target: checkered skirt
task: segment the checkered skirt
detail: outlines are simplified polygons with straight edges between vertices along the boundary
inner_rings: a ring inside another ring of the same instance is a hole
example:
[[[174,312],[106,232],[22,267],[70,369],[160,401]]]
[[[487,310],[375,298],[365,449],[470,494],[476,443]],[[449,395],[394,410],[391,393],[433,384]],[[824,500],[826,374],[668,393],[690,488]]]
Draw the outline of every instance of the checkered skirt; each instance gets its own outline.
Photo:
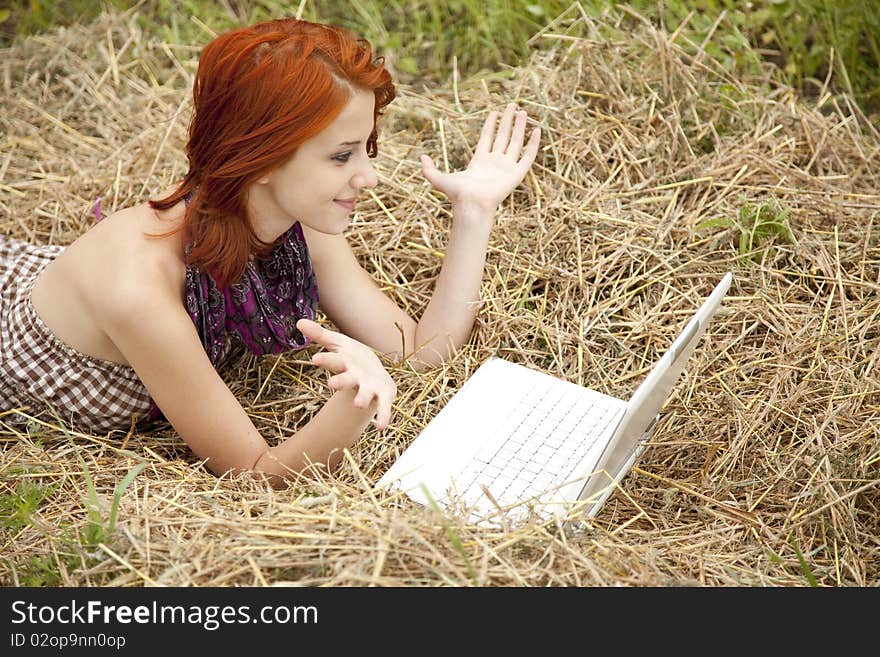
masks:
[[[127,430],[133,422],[147,418],[152,406],[150,395],[131,367],[92,357],[78,352],[59,340],[40,319],[31,302],[31,290],[36,277],[64,248],[59,246],[36,246],[17,240],[0,236],[0,432],[4,424],[19,428],[30,421],[16,410],[55,423],[59,419],[71,428],[92,433],[102,433],[116,429]]]

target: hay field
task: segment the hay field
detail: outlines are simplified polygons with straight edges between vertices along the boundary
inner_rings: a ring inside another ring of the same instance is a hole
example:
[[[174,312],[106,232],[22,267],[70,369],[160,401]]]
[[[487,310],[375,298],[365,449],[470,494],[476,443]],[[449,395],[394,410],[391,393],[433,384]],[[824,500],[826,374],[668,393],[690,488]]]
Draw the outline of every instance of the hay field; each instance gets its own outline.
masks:
[[[877,586],[880,582],[880,410],[878,348],[880,341],[880,136],[849,101],[827,95],[808,104],[767,75],[738,80],[707,56],[686,57],[676,39],[630,16],[592,19],[574,13],[548,26],[528,66],[433,88],[401,87],[380,131],[379,188],[361,205],[349,235],[358,256],[391,297],[417,317],[425,306],[442,258],[450,208],[420,177],[417,155],[424,150],[451,167],[463,166],[487,110],[516,99],[543,129],[542,150],[530,175],[498,212],[484,277],[482,305],[470,344],[447,366],[416,373],[406,363],[388,364],[400,390],[392,425],[381,433],[371,426],[333,473],[316,473],[280,492],[247,477],[218,479],[203,469],[167,424],[150,433],[79,434],[42,420],[25,436],[0,423],[0,584],[54,586],[670,586]],[[483,360],[494,353],[616,396],[628,397],[700,302],[726,270],[735,276],[729,295],[668,403],[642,460],[592,523],[568,532],[554,522],[529,521],[499,530],[477,528],[373,488],[373,483]],[[97,198],[104,213],[144,200],[182,176],[191,82],[199,49],[162,43],[144,36],[131,16],[112,14],[86,26],[39,35],[2,53],[0,116],[0,231],[38,243],[68,244],[94,223]],[[306,353],[245,359],[223,375],[267,440],[275,442],[297,431],[329,396],[325,373],[309,365]]]

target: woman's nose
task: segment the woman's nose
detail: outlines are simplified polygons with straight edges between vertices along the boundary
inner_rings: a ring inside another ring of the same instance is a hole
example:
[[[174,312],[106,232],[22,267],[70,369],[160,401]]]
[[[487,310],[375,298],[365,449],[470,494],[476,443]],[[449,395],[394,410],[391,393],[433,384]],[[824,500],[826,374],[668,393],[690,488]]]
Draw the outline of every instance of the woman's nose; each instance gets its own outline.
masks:
[[[356,189],[367,188],[372,188],[376,186],[378,182],[378,178],[371,161],[368,160],[353,177],[351,181],[351,186]]]

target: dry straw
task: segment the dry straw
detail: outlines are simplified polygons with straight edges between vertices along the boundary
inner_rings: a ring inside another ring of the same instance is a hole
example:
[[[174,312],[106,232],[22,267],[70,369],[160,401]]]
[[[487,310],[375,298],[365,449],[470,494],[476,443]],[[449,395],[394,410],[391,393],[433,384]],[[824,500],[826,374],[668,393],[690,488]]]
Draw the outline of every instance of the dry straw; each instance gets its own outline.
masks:
[[[735,78],[707,55],[687,57],[677,39],[630,16],[592,19],[573,12],[547,27],[528,66],[438,89],[402,87],[383,122],[379,158],[380,187],[361,206],[349,235],[359,259],[391,297],[416,317],[424,307],[440,265],[450,219],[448,206],[420,177],[417,154],[423,150],[450,167],[463,166],[487,110],[517,100],[543,130],[542,152],[525,182],[498,211],[484,278],[483,299],[472,340],[451,364],[416,373],[405,363],[389,364],[400,390],[393,423],[385,432],[370,427],[334,473],[317,472],[282,492],[246,477],[216,479],[200,465],[167,425],[151,433],[71,434],[56,422],[37,421],[28,436],[0,427],[0,492],[8,515],[18,494],[37,489],[42,497],[26,523],[0,519],[0,583],[13,586],[32,582],[80,586],[222,585],[539,586],[551,585],[874,586],[880,583],[878,335],[880,137],[848,99],[827,95],[807,103],[769,78]],[[479,529],[374,488],[372,484],[483,360],[494,353],[620,397],[629,395],[707,292],[728,269],[735,274],[730,294],[668,404],[643,459],[592,524],[567,532],[554,522],[531,521],[501,530]],[[92,209],[99,197],[104,213],[146,200],[184,174],[183,144],[198,50],[147,39],[130,15],[112,14],[86,26],[35,36],[2,52],[2,105],[0,109],[0,223],[3,233],[38,243],[68,244],[96,221]],[[326,376],[297,352],[280,357],[246,358],[223,375],[263,435],[273,442],[293,434],[327,399]],[[123,491],[120,481],[141,463],[146,466]],[[106,523],[114,501],[120,506],[114,533]]]

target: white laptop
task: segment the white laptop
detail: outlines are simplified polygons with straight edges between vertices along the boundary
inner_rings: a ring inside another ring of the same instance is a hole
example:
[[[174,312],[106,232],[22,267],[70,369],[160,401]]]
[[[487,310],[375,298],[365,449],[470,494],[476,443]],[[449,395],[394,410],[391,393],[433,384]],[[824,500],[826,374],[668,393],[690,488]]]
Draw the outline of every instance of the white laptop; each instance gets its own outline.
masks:
[[[627,402],[494,356],[481,365],[377,482],[379,488],[405,491],[410,498],[425,505],[437,504],[448,511],[466,514],[469,522],[499,525],[502,519],[516,519],[532,513],[541,517],[579,515],[594,517],[640,456],[657,420],[660,411],[730,285],[733,276],[727,272]]]

